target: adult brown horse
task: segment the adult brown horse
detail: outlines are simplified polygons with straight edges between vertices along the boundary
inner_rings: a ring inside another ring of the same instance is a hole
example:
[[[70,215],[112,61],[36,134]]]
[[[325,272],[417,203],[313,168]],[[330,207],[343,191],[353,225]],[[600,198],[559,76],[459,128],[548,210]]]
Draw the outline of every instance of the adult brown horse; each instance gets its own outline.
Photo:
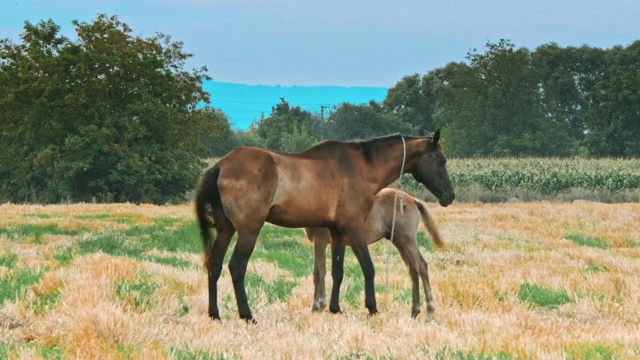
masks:
[[[350,243],[363,271],[365,282],[365,305],[371,314],[377,313],[374,285],[374,269],[364,235],[364,224],[373,204],[374,195],[404,173],[409,173],[436,196],[443,207],[454,201],[454,193],[446,168],[446,160],[439,145],[440,131],[436,130],[433,138],[390,136],[359,142],[324,141],[300,153],[283,153],[248,147],[235,148],[205,173],[197,190],[195,199],[196,213],[202,235],[205,264],[208,270],[209,302],[208,314],[212,319],[220,319],[217,301],[217,283],[231,238],[237,231],[238,237],[229,265],[240,318],[254,323],[253,315],[248,304],[244,282],[247,265],[258,235],[265,222],[286,227],[325,227],[329,229],[333,239],[331,247],[333,285],[329,308],[332,313],[340,313],[339,292],[343,274],[345,239]],[[210,226],[216,228],[216,237],[211,237]]]
[[[424,202],[398,190],[385,188],[375,195],[373,207],[365,223],[365,238],[368,244],[372,244],[383,238],[390,239],[400,254],[409,271],[412,283],[412,310],[411,315],[414,319],[420,312],[419,278],[423,281],[427,308],[427,322],[432,320],[435,307],[430,285],[427,262],[420,253],[416,236],[421,220],[431,236],[433,243],[438,246],[443,246],[442,241],[436,226],[428,212]],[[313,273],[314,287],[314,299],[312,307],[312,311],[321,311],[326,305],[325,275],[326,271],[326,248],[330,241],[330,231],[325,228],[305,228],[305,233],[314,246],[314,269]]]

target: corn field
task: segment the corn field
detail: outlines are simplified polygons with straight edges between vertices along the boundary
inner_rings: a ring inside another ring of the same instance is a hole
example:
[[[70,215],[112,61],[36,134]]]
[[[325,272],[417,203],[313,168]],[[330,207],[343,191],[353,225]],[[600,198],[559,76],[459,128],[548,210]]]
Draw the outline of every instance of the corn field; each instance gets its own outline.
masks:
[[[514,200],[530,201],[535,200],[591,200],[607,202],[627,202],[640,200],[640,159],[621,159],[547,158],[465,159],[453,159],[448,160],[449,175],[456,189],[458,201],[479,201],[494,202]],[[426,190],[413,180],[410,175],[405,175],[402,180],[408,190],[420,196],[429,197]]]

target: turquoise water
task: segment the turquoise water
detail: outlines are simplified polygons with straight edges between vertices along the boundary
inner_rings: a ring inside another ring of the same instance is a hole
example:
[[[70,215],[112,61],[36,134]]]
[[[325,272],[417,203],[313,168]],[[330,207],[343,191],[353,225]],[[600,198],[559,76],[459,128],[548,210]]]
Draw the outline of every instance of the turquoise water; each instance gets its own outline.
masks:
[[[234,130],[246,130],[254,120],[259,120],[261,116],[268,117],[273,107],[280,102],[282,96],[292,106],[298,106],[314,114],[328,116],[332,106],[338,106],[345,102],[353,104],[363,104],[373,100],[377,102],[382,102],[386,95],[388,88],[380,87],[352,87],[330,86],[274,86],[237,84],[212,81],[205,81],[202,88],[211,94],[211,105],[222,110],[227,115]]]

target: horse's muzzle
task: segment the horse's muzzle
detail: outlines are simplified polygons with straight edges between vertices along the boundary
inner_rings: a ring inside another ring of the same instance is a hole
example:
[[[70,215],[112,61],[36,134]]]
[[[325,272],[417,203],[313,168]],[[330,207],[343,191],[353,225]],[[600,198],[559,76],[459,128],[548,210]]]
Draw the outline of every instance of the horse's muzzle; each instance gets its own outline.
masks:
[[[452,192],[448,192],[443,194],[439,198],[439,204],[444,207],[446,207],[452,203],[455,198],[455,195],[453,191]]]

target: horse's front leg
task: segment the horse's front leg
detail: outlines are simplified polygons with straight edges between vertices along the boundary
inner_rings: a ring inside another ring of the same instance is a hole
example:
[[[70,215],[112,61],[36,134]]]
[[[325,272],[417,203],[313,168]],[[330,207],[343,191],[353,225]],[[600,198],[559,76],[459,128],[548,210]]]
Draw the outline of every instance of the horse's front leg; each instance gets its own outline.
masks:
[[[339,302],[339,293],[344,274],[344,259],[345,247],[344,240],[341,233],[333,231],[331,233],[331,243],[332,265],[331,271],[333,283],[331,297],[329,307],[330,312],[334,313],[341,313]]]
[[[371,315],[378,314],[375,294],[375,286],[374,281],[375,275],[375,271],[365,239],[360,230],[356,232],[351,232],[350,234],[351,247],[363,271],[365,284],[365,305]]]

